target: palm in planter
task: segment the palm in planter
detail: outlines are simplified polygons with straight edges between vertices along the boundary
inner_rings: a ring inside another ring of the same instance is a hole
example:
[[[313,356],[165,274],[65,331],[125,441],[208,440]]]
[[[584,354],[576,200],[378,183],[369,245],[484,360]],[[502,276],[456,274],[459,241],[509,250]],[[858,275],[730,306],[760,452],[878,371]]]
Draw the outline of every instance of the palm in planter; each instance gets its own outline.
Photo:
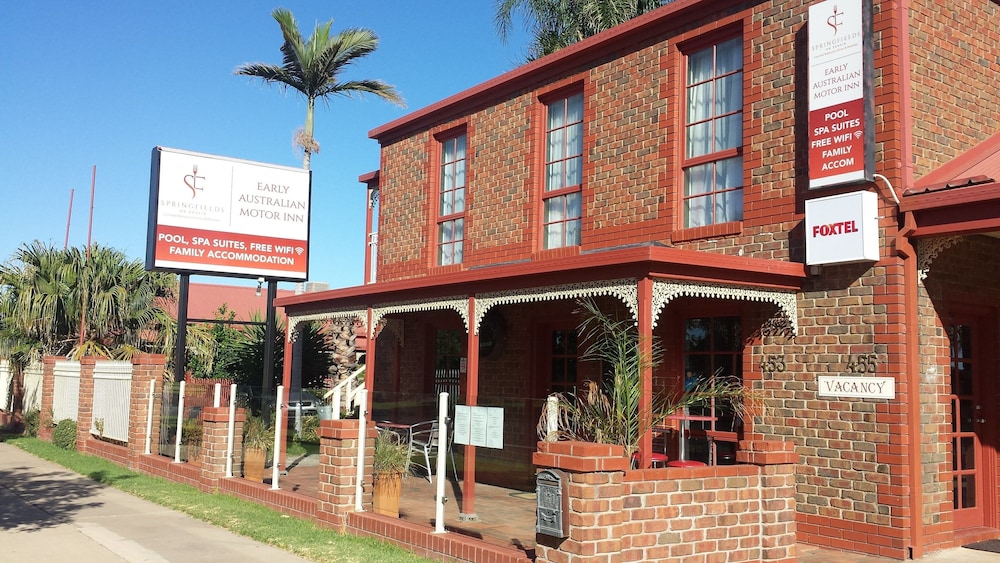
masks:
[[[256,482],[262,482],[268,451],[273,447],[274,435],[273,429],[269,428],[261,417],[248,415],[243,427],[243,470],[244,478]]]
[[[685,389],[653,396],[649,412],[641,412],[640,405],[642,372],[658,365],[662,357],[662,349],[656,341],[650,343],[649,352],[645,353],[633,319],[618,320],[601,311],[594,301],[587,299],[579,302],[583,319],[578,329],[586,348],[580,360],[598,360],[605,366],[604,382],[586,381],[577,394],[557,393],[556,428],[554,433],[548,428],[548,412],[544,409],[538,425],[539,438],[546,441],[572,440],[621,445],[629,459],[637,451],[642,436],[649,430],[662,424],[666,417],[691,407],[702,406],[713,402],[717,405],[728,405],[736,419],[744,419],[760,402],[760,397],[746,387],[736,378],[719,373],[710,379],[686,383]]]
[[[381,431],[375,441],[373,464],[374,487],[373,492],[373,509],[376,513],[390,516],[398,517],[399,500],[401,492],[402,480],[408,471],[409,463],[409,448],[408,443],[402,440],[396,433],[388,431]]]

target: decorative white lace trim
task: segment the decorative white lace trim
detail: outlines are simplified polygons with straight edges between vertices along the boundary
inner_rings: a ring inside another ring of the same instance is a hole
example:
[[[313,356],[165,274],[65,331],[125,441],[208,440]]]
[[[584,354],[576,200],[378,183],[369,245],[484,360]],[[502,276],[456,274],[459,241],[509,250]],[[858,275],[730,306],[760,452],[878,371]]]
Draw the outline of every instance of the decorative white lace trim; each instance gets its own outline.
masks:
[[[287,341],[292,342],[297,339],[298,331],[298,325],[304,322],[323,320],[332,320],[351,321],[360,320],[363,326],[367,327],[367,310],[340,310],[338,311],[328,311],[288,317],[288,330]]]
[[[468,299],[463,297],[449,297],[451,298],[439,299],[422,300],[398,303],[372,309],[372,323],[377,326],[386,315],[402,313],[449,309],[455,310],[462,318],[467,331],[469,330],[469,322]]]
[[[632,279],[612,280],[604,282],[580,283],[482,294],[476,296],[474,331],[478,334],[480,325],[487,312],[494,306],[546,301],[550,301],[595,296],[613,296],[619,298],[631,311],[634,319],[638,319],[638,297],[637,280]]]
[[[940,253],[960,242],[964,238],[960,236],[952,236],[948,237],[940,237],[928,239],[918,239],[916,242],[918,280],[923,281],[927,278],[931,266],[933,262]]]
[[[728,299],[774,303],[782,311],[790,324],[793,335],[797,333],[797,294],[792,291],[766,290],[733,285],[698,282],[686,282],[662,280],[654,280],[653,287],[652,320],[654,329],[663,309],[669,301],[679,297],[694,297]]]

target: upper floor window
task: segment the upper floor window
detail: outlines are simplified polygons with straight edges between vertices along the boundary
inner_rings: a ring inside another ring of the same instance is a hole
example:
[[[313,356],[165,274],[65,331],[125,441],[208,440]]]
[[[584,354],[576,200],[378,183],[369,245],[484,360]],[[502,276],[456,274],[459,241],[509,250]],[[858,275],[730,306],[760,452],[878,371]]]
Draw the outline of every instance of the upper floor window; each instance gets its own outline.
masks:
[[[441,141],[440,190],[438,217],[437,263],[442,266],[463,263],[466,180],[466,136],[463,134]]]
[[[547,104],[545,175],[545,192],[543,196],[544,247],[548,249],[580,245],[582,163],[583,159],[583,94],[576,94]]]
[[[734,38],[687,54],[684,184],[683,206],[685,227],[698,227],[743,219],[743,129],[743,51],[741,38]]]

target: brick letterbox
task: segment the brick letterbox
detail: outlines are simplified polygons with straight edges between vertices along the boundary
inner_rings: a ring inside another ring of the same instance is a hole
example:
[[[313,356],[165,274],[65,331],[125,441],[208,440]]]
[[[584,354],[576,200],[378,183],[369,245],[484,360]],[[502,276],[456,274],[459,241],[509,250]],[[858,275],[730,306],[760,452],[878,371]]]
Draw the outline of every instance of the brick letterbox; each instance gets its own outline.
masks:
[[[536,517],[536,533],[564,539],[569,536],[567,519],[568,509],[568,496],[565,490],[566,483],[563,472],[547,468],[536,475],[536,494],[537,498]]]

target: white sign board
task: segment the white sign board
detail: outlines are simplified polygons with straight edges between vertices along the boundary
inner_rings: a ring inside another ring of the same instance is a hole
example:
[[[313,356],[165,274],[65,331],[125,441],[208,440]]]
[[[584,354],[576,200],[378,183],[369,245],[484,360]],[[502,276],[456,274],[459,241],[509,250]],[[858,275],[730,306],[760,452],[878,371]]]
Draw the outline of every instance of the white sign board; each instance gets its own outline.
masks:
[[[818,396],[825,397],[895,399],[894,379],[889,377],[839,376],[818,376]]]
[[[308,272],[311,174],[306,170],[157,147],[152,154],[150,201],[146,269],[209,274],[224,274],[294,281],[307,280]]]
[[[458,404],[455,408],[454,437],[454,443],[498,449],[503,449],[504,410],[498,407],[464,406]]]
[[[855,192],[807,200],[805,208],[806,265],[816,265],[879,260],[878,201],[875,193],[866,191]]]
[[[873,88],[873,66],[870,43],[870,0],[826,0],[809,6],[808,26],[809,178],[809,189],[841,184],[871,181],[874,167],[874,108],[871,95],[866,96],[866,90]]]

